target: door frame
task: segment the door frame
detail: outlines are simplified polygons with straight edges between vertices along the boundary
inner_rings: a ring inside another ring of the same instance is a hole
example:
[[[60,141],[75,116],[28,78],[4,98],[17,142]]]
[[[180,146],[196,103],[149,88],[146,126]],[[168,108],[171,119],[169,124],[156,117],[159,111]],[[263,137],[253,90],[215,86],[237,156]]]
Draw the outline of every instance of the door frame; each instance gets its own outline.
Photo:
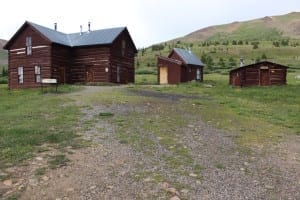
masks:
[[[158,84],[168,84],[168,67],[167,66],[164,66],[160,67],[160,72],[159,70],[160,78],[160,83]],[[164,82],[161,81],[164,80]],[[161,72],[164,71],[163,73]],[[163,69],[165,70],[162,70]]]
[[[93,82],[94,82],[94,71],[93,66],[85,66],[85,81],[86,83]],[[93,74],[91,75],[92,77],[92,81],[89,80],[89,73]]]
[[[260,69],[259,74],[259,85],[262,86],[266,86],[270,85],[270,70],[268,69]],[[262,78],[266,78],[266,77],[263,76],[267,76],[267,77],[266,82],[266,85],[264,79]]]

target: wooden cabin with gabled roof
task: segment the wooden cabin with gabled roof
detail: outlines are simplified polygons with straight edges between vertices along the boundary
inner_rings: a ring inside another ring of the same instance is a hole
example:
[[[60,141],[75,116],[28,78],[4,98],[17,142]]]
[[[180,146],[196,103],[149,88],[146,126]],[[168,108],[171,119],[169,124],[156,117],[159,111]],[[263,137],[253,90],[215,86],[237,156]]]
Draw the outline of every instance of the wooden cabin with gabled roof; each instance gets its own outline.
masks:
[[[235,86],[243,87],[244,86],[259,86],[282,85],[286,85],[287,66],[267,61],[263,61],[261,62],[260,62],[237,68],[230,71],[229,76],[229,84]]]
[[[186,82],[194,80],[199,81],[203,81],[203,69],[204,65],[198,57],[189,50],[182,49],[178,48],[174,48],[167,57],[159,56],[157,58],[158,81],[159,84],[176,84],[182,82]]]
[[[137,50],[133,41],[126,27],[113,28],[98,30],[91,30],[89,25],[89,31],[67,34],[57,31],[57,24],[55,24],[55,28],[51,29],[31,22],[26,21],[21,27],[7,43],[3,48],[8,50],[9,58],[8,62],[9,84],[9,89],[39,87],[42,79],[47,78],[56,78],[60,84],[107,82],[116,83],[133,83],[135,71],[134,64],[134,60]]]

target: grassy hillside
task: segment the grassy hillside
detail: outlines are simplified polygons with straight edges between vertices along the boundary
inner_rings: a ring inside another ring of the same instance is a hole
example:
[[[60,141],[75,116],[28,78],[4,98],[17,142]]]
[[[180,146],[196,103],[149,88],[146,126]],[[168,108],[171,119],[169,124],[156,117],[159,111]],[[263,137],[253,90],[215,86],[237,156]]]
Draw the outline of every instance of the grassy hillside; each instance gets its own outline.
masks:
[[[268,17],[242,22],[235,22],[228,24],[216,26],[209,27],[204,29],[201,29],[189,34],[179,40],[191,41],[206,40],[247,40],[270,40],[279,39],[283,37],[294,38],[300,39],[300,12],[294,12],[285,15]]]
[[[236,22],[229,24],[209,27],[192,33],[184,37],[176,39],[163,43],[154,45],[148,48],[140,50],[137,57],[136,66],[136,72],[139,74],[148,73],[156,73],[156,55],[160,55],[167,56],[173,47],[185,48],[189,48],[206,64],[205,73],[221,73],[226,74],[231,69],[239,66],[240,57],[244,57],[244,64],[251,64],[263,60],[267,60],[289,66],[289,71],[300,71],[300,13],[291,13],[286,15],[271,17],[267,17],[250,21],[242,22]]]
[[[6,41],[1,39],[0,40],[0,75],[2,71],[3,66],[4,67],[7,67],[7,51],[5,50],[3,50],[3,46],[5,45]]]

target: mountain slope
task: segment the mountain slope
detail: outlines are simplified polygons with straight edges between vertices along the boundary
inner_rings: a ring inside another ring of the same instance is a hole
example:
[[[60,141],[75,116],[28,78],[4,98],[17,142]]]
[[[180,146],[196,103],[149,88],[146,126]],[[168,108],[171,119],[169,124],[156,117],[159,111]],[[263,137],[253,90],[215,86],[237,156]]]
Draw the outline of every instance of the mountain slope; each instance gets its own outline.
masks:
[[[2,66],[7,66],[7,61],[8,63],[7,59],[8,55],[7,57],[7,51],[3,49],[3,47],[6,43],[8,41],[1,39],[0,40],[0,71],[2,68]]]
[[[279,39],[283,37],[295,38],[300,39],[300,12],[293,12],[288,14],[284,15],[268,17],[242,22],[235,22],[228,24],[208,27],[203,29],[198,30],[187,35],[179,39],[189,41],[197,41],[212,40],[216,41],[233,40],[270,40]]]
[[[206,65],[204,69],[204,73],[228,73],[229,70],[239,66],[241,57],[244,57],[244,64],[249,64],[263,60],[267,60],[289,66],[289,71],[300,71],[300,13],[295,12],[285,15],[269,17],[242,22],[234,22],[230,24],[221,25],[208,27],[191,33],[184,37],[175,39],[148,47],[139,51],[136,61],[136,73],[156,73],[156,55],[167,56],[173,47],[189,49],[190,48]]]

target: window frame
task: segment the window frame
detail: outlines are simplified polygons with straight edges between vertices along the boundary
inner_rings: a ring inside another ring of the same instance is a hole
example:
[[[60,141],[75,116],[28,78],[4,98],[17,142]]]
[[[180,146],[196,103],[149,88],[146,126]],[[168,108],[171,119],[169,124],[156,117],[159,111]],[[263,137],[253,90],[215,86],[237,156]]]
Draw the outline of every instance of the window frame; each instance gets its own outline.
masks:
[[[19,66],[18,69],[18,84],[23,84],[24,82],[24,67],[23,66]]]
[[[126,40],[123,39],[121,43],[121,54],[124,58],[125,54],[126,44]]]
[[[36,84],[37,83],[41,83],[41,66],[37,65],[35,65],[34,67],[35,79]]]
[[[32,55],[32,37],[28,36],[26,38],[26,55]]]

